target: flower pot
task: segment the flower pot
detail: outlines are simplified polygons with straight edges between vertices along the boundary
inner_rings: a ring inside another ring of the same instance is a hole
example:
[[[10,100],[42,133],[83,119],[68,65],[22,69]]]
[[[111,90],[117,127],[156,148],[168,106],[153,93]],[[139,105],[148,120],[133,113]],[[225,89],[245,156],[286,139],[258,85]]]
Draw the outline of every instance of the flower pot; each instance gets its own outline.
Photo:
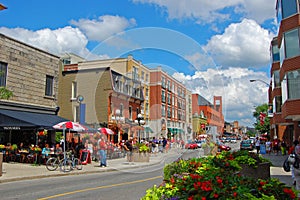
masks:
[[[132,153],[132,161],[135,162],[149,162],[150,158],[150,154],[147,152],[144,152],[140,153]]]
[[[258,163],[258,165],[256,166],[250,166],[246,164],[241,164],[239,165],[243,168],[240,170],[240,174],[243,176],[251,177],[257,179],[269,179],[270,177],[270,163],[266,162],[264,163]]]

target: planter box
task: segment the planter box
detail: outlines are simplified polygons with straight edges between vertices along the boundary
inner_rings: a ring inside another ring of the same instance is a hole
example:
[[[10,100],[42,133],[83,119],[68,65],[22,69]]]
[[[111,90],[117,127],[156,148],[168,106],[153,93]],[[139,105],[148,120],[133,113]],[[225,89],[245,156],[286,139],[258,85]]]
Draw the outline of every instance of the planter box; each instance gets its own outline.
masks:
[[[149,162],[150,160],[150,154],[148,153],[132,153],[132,162]]]
[[[259,163],[257,167],[256,168],[245,164],[241,164],[239,165],[243,168],[240,170],[240,174],[243,176],[251,177],[257,179],[270,179],[270,163],[266,162],[267,163]]]

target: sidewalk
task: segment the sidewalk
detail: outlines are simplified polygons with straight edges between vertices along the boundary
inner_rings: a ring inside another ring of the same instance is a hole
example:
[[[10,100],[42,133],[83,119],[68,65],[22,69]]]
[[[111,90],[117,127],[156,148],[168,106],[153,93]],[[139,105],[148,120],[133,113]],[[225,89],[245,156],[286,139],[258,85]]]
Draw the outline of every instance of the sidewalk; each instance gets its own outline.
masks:
[[[74,170],[70,172],[65,173],[58,170],[54,171],[48,171],[44,165],[38,166],[34,166],[30,164],[16,163],[3,163],[3,173],[0,179],[0,183],[13,181],[20,180],[41,178],[46,177],[59,176],[63,176],[75,174],[79,174],[96,173],[103,172],[120,170],[129,169],[135,167],[142,167],[146,166],[153,165],[160,163],[167,157],[176,156],[180,157],[185,150],[182,150],[173,148],[167,153],[158,153],[150,156],[150,162],[135,162],[131,163],[127,162],[126,158],[112,159],[107,161],[109,166],[105,168],[100,168],[98,162],[92,162],[91,164],[83,165],[83,170]],[[292,186],[293,181],[292,181],[290,172],[284,172],[282,165],[284,160],[286,156],[270,154],[270,155],[263,154],[262,156],[270,160],[273,164],[270,170],[271,177],[277,178],[283,183],[287,184],[288,186]],[[199,151],[203,153],[202,149]]]
[[[108,167],[104,168],[99,167],[99,162],[94,162],[93,160],[91,164],[83,165],[83,170],[74,170],[70,172],[62,172],[58,169],[55,171],[48,171],[44,165],[36,165],[20,163],[8,163],[4,162],[2,168],[3,173],[0,177],[0,183],[29,179],[34,179],[47,177],[60,176],[64,176],[78,174],[96,173],[120,170],[129,169],[146,166],[153,165],[160,163],[168,156],[176,156],[181,157],[181,151],[177,149],[172,149],[167,153],[163,153],[151,154],[150,161],[148,162],[127,162],[127,158],[111,159],[107,160]]]

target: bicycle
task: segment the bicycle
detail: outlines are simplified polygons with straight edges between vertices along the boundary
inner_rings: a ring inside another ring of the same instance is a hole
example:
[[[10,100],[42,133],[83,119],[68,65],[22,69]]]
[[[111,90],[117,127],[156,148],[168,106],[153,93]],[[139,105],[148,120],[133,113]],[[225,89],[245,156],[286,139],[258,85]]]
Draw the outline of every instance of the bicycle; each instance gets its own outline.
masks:
[[[67,158],[61,158],[61,155],[57,155],[56,157],[51,157],[47,160],[46,164],[46,168],[50,171],[55,171],[59,166],[60,168],[60,170],[64,172],[68,172],[72,170],[71,168],[72,168],[70,163]]]
[[[70,154],[68,157],[68,161],[70,162],[71,160],[71,164],[72,170],[76,168],[78,170],[82,170],[83,166],[82,165],[82,161],[80,160],[81,159],[75,158],[74,154]]]
[[[76,168],[78,170],[82,170],[82,163],[80,159],[73,157],[75,156],[71,153],[67,153],[67,157],[61,159],[59,154],[57,157],[52,157],[47,160],[46,164],[46,168],[50,171],[55,171],[59,166],[60,168],[60,170],[64,172],[69,172]]]

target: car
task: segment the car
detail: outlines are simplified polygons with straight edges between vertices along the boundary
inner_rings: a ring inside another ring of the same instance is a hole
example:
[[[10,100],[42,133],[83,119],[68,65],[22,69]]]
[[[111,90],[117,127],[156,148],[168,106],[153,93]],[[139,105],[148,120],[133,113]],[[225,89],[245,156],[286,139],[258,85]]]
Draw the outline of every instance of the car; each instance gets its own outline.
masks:
[[[187,144],[186,142],[185,149],[197,149],[198,148],[198,144],[195,142],[188,142]]]
[[[230,151],[231,149],[231,147],[226,145],[223,143],[222,142],[218,142],[218,150],[219,152],[226,151]]]
[[[240,150],[253,150],[254,148],[254,141],[252,139],[248,139],[246,140],[242,140],[240,143]]]

